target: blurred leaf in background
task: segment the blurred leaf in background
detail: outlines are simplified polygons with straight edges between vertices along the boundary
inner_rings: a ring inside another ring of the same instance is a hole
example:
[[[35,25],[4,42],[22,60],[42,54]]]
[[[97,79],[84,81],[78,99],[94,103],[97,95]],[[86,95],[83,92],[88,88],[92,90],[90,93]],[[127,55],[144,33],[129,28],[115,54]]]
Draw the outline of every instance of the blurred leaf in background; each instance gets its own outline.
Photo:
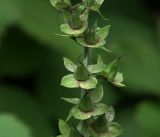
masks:
[[[39,137],[50,136],[52,130],[54,136],[58,132],[57,127],[57,122],[60,117],[66,118],[70,105],[66,105],[63,101],[58,98],[63,97],[74,97],[81,94],[77,90],[67,90],[59,85],[61,77],[67,73],[63,65],[62,57],[68,57],[76,61],[77,55],[81,55],[83,51],[81,47],[68,38],[55,36],[54,33],[63,34],[59,30],[59,26],[62,22],[62,15],[54,10],[48,0],[0,0],[0,136],[9,137],[11,132],[13,137],[24,136]],[[102,53],[104,62],[110,62],[110,60],[124,54],[128,54],[120,60],[120,69],[124,74],[127,89],[123,89],[113,88],[108,82],[105,87],[105,96],[103,100],[109,105],[115,105],[117,112],[117,118],[122,124],[125,131],[122,137],[159,137],[160,135],[158,128],[160,121],[159,117],[160,99],[160,82],[159,78],[160,62],[160,40],[160,14],[156,11],[156,17],[154,7],[149,6],[156,5],[155,1],[151,2],[144,0],[125,0],[121,1],[113,0],[106,0],[101,10],[104,16],[110,19],[109,23],[98,19],[98,24],[102,25],[107,24],[111,24],[111,31],[107,41],[106,47],[112,50],[114,53],[109,55],[102,51],[91,51],[91,56],[95,62],[96,58],[95,53]],[[91,14],[91,18],[94,23],[96,14]],[[11,126],[7,127],[8,123]]]

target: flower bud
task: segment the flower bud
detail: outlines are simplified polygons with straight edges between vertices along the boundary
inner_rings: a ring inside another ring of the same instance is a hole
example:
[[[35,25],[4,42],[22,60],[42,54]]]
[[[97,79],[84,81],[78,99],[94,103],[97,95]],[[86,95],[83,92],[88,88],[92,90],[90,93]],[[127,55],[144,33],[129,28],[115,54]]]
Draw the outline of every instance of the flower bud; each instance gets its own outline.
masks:
[[[82,136],[78,130],[74,127],[71,127],[71,131],[70,132],[69,137],[82,137]]]
[[[103,115],[99,116],[93,124],[94,130],[99,133],[103,133],[108,131],[108,127],[107,123],[108,125],[107,121],[106,116],[104,113]]]
[[[91,99],[90,96],[90,92],[86,92],[82,98],[79,105],[80,110],[84,112],[89,112],[93,110],[94,108],[94,104]]]
[[[80,18],[80,14],[79,16],[78,12],[74,11],[71,15],[71,17],[69,23],[70,27],[73,29],[80,29],[82,26],[82,22]]]
[[[77,66],[77,68],[74,75],[76,80],[80,81],[84,81],[88,79],[89,77],[89,72],[86,67],[83,63],[79,62]]]
[[[93,45],[91,44],[96,44],[98,41],[98,37],[96,33],[97,31],[97,23],[95,23],[92,27],[87,30],[85,34],[85,41],[90,44]]]

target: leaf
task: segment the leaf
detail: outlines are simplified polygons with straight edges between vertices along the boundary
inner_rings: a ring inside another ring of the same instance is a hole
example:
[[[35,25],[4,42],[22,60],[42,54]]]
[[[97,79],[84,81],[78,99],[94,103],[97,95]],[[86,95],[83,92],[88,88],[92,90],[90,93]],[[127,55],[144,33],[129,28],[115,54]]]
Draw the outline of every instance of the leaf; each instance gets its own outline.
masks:
[[[92,116],[95,116],[103,114],[109,109],[109,107],[102,103],[98,103],[100,104],[96,104],[94,110],[89,112],[84,112],[80,110],[78,106],[76,106],[71,109],[67,118],[67,122],[72,116],[76,119],[83,120],[88,119]]]
[[[105,51],[105,52],[112,53],[112,51],[108,49],[103,46],[99,47],[99,49],[101,49]]]
[[[56,8],[61,10],[62,9],[63,9],[71,5],[71,4],[70,0],[65,0],[61,1],[57,0],[50,0],[51,5]],[[60,3],[61,2],[63,3]]]
[[[1,113],[0,116],[0,132],[1,136],[6,137],[31,137],[30,134],[31,134],[31,130],[29,126],[26,123],[16,116],[14,114],[6,112],[7,113]]]
[[[57,0],[50,0],[51,4],[51,5],[55,7],[56,5]]]
[[[123,131],[121,127],[118,123],[114,122],[110,122],[108,125],[109,127],[108,132],[108,136],[106,137],[116,137],[122,134]]]
[[[102,59],[100,55],[98,55],[98,59],[97,64],[104,64]]]
[[[123,83],[123,74],[118,72],[116,76],[114,81],[117,82],[121,83],[122,81]]]
[[[92,89],[96,87],[98,81],[97,80],[94,76],[90,76],[90,78],[88,80],[84,81],[80,81],[79,83],[81,88],[86,89]]]
[[[77,107],[73,107],[71,110],[67,119],[68,121],[72,116],[76,119],[83,120],[87,119],[91,117],[91,113],[89,112],[83,112],[76,106]]]
[[[62,24],[61,27],[61,31],[69,35],[78,36],[84,32],[87,28],[88,24],[87,22],[84,22],[82,26],[83,27],[79,29],[75,29],[77,30],[71,28],[68,24]]]
[[[92,73],[99,73],[103,71],[105,71],[103,70],[107,67],[106,66],[105,64],[96,64],[94,65],[88,65],[88,70]]]
[[[108,122],[112,122],[113,121],[115,116],[115,112],[113,108],[114,107],[110,107],[106,113],[105,116],[106,114],[106,119]]]
[[[92,111],[92,116],[102,115],[103,114],[107,112],[109,108],[108,106],[102,103],[98,103],[98,105],[97,103],[93,112]]]
[[[154,103],[153,101],[148,101],[140,103],[136,112],[136,117],[138,121],[138,122],[143,128],[144,130],[145,128],[145,132],[151,136],[155,137],[159,137],[160,133],[159,126],[160,128],[160,108],[158,103]]]
[[[118,72],[114,80],[115,81],[111,81],[112,84],[118,87],[126,87],[126,85],[122,83],[123,81],[123,74]]]
[[[12,119],[15,126],[13,128],[12,126],[14,125],[7,125],[6,129],[8,130],[4,132],[4,135],[2,135],[2,130],[1,132],[1,136],[10,137],[9,134],[9,133],[13,134],[10,136],[16,135],[17,132],[18,137],[19,137],[24,134],[24,136],[29,135],[24,133],[27,132],[26,128],[27,126],[30,131],[30,137],[32,134],[32,137],[39,137],[50,136],[52,135],[51,130],[51,129],[48,118],[46,116],[43,111],[43,109],[39,107],[39,103],[38,105],[31,97],[24,93],[26,92],[26,91],[16,88],[11,87],[7,87],[1,86],[0,89],[0,109],[1,111],[0,120],[8,119],[8,122],[11,122]],[[16,124],[18,126],[19,124],[20,128],[18,129],[15,128]],[[6,123],[2,126],[4,127],[7,123]],[[4,115],[5,113],[5,117],[3,117]],[[11,129],[8,127],[12,127]],[[1,124],[1,120],[0,122]],[[21,127],[21,131],[20,129]]]
[[[59,128],[62,135],[70,136],[69,135],[71,129],[70,128],[70,127],[64,120],[60,119],[59,122]]]
[[[63,58],[65,67],[70,71],[73,72],[75,71],[77,66],[70,60],[67,58]]]
[[[108,36],[110,28],[110,25],[109,25],[102,27],[99,31],[98,29],[97,35],[102,39],[104,39]]]
[[[103,91],[104,93],[103,88],[103,86],[102,85],[98,85],[95,89],[92,90],[94,91],[92,91],[90,96],[92,101],[92,102],[97,103],[101,101],[103,97]]]
[[[92,4],[90,8],[92,8],[90,9],[95,11],[99,10],[99,9],[103,3],[105,1],[103,0],[94,0],[93,6]]]
[[[0,39],[1,37],[1,33],[2,35],[4,31],[5,32],[6,27],[15,22],[19,19],[20,15],[19,11],[20,12],[18,8],[18,4],[13,1],[7,0],[1,0],[0,3],[0,10],[1,8],[0,13]]]
[[[79,87],[79,83],[76,79],[75,81],[74,74],[69,74],[71,75],[64,76],[61,81],[61,85],[68,88],[78,88]]]
[[[65,101],[76,105],[79,104],[80,100],[79,98],[60,98],[64,100],[65,100]]]

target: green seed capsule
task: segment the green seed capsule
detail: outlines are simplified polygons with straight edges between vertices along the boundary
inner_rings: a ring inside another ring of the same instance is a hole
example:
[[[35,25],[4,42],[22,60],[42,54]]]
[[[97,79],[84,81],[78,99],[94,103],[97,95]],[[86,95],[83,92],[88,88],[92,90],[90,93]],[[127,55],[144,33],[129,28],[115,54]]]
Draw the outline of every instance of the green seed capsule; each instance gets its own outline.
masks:
[[[97,31],[97,23],[95,23],[92,27],[87,30],[85,34],[85,41],[90,44],[93,45],[91,44],[96,44],[98,41],[98,37],[96,33]]]
[[[71,126],[71,130],[69,136],[70,137],[82,137],[82,136],[78,130],[76,128],[72,127]]]
[[[79,63],[77,66],[77,68],[74,75],[76,80],[80,81],[84,81],[88,79],[89,77],[89,73],[86,67],[83,63]]]
[[[119,67],[118,66],[118,61],[116,58],[114,61],[109,64],[106,71],[108,75],[108,77],[110,80],[114,80],[118,72]]]
[[[80,110],[84,112],[89,112],[93,110],[94,108],[94,104],[91,100],[89,91],[88,93],[87,91],[82,98],[79,105]]]
[[[72,29],[80,29],[82,26],[82,22],[80,18],[80,14],[79,16],[78,12],[73,12],[71,16],[71,18],[69,24]]]
[[[96,120],[93,125],[93,126],[96,131],[96,132],[101,133],[107,132],[108,130],[108,128],[107,123],[108,125],[107,120],[105,114],[102,115],[98,118]]]

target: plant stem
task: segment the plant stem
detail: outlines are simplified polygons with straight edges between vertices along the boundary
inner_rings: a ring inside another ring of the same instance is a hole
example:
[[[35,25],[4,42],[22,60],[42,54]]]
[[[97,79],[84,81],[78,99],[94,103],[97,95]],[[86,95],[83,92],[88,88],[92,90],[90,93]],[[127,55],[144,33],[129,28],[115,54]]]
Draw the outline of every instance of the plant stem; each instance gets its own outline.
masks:
[[[89,48],[88,47],[84,47],[84,59],[87,59],[86,63],[87,61],[87,65],[88,65],[89,61]]]

